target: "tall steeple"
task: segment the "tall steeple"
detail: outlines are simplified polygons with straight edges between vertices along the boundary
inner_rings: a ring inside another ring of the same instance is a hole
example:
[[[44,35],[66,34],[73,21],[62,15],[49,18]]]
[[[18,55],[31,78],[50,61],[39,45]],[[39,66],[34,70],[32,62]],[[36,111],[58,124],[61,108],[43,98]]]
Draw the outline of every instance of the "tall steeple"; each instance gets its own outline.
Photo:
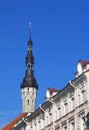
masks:
[[[36,101],[36,97],[37,93],[38,85],[35,78],[34,73],[34,57],[32,51],[33,43],[31,39],[31,35],[28,41],[28,52],[26,58],[26,72],[25,76],[23,80],[23,83],[21,84],[22,98],[22,104],[23,112],[28,112],[33,113],[31,112],[35,111]]]

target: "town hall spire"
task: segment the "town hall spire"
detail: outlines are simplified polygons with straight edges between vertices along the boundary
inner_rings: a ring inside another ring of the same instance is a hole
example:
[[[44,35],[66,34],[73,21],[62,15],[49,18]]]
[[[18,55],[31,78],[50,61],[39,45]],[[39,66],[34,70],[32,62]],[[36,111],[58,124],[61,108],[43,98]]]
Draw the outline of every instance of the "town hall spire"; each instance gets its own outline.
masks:
[[[30,37],[28,41],[28,50],[26,58],[26,72],[25,76],[23,80],[23,83],[21,84],[22,96],[22,100],[23,104],[22,102],[23,108],[23,112],[28,112],[33,113],[31,112],[35,111],[36,101],[36,97],[37,93],[36,95],[37,92],[36,92],[38,88],[38,85],[35,78],[34,73],[34,58],[32,50],[33,44],[31,37],[31,34]]]

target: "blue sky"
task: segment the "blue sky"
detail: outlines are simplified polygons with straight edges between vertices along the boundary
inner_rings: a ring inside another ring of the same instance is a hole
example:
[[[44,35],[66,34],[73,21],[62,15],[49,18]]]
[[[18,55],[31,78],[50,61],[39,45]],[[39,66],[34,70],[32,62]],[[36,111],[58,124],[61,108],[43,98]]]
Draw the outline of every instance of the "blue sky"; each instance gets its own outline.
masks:
[[[88,0],[82,1],[84,0],[25,0],[14,0],[16,1],[9,0],[6,1],[4,0],[0,2],[0,129],[17,116],[22,112],[22,105],[20,85],[25,75],[25,68],[26,70],[25,62],[25,58],[27,54],[27,42],[29,38],[30,31],[29,30],[29,21],[33,22],[32,23],[32,38],[34,46],[33,47],[33,52],[35,59],[35,76],[37,80],[39,87],[37,94],[37,107],[45,101],[45,95],[47,87],[53,87],[57,89],[62,89],[68,82],[70,80],[74,79],[75,77],[74,73],[76,72],[76,68],[77,64],[80,59],[89,60],[89,4]]]

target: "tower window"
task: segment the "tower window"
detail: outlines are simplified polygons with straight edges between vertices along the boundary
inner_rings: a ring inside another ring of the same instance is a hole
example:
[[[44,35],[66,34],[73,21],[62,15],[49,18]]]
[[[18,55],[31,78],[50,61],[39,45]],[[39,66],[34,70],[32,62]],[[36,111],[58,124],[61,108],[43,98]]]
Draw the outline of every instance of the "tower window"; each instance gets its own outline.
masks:
[[[30,69],[30,65],[28,65],[29,70]]]
[[[31,71],[33,67],[31,64]]]
[[[33,66],[34,65],[30,64],[28,65],[28,69],[33,70]]]
[[[27,101],[27,105],[29,105],[29,98]]]

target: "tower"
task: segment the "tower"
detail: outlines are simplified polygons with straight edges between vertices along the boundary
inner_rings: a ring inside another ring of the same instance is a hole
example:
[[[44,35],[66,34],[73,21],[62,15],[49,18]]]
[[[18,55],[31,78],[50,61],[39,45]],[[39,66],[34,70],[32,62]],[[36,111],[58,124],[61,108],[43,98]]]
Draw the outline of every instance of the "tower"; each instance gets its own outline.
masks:
[[[31,36],[30,39],[28,41],[28,52],[26,58],[26,73],[24,79],[23,78],[23,83],[21,85],[22,99],[22,108],[23,112],[27,112],[32,113],[34,110],[35,112],[36,102],[36,98],[38,86],[34,75],[34,57],[32,51],[33,43],[31,39]]]

